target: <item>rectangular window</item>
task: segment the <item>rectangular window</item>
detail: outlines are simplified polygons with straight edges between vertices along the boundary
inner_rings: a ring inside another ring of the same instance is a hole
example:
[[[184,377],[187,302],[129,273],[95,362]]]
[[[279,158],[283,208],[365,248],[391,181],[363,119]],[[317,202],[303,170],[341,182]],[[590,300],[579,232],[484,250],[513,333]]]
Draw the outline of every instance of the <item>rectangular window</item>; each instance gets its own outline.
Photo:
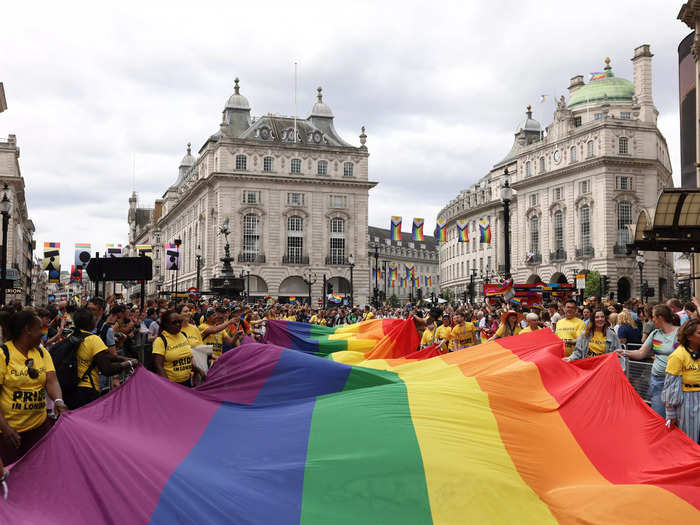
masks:
[[[291,206],[304,206],[304,193],[287,193],[287,204]]]
[[[540,173],[544,173],[545,171],[545,158],[543,157],[542,156],[539,160],[539,171]]]
[[[590,228],[590,210],[589,206],[585,205],[580,208],[580,222],[581,240],[582,250],[587,250],[591,247]]]
[[[246,170],[247,168],[247,159],[245,155],[237,155],[235,158],[235,164],[236,170]]]
[[[344,170],[343,172],[345,177],[353,177],[354,175],[354,166],[352,162],[345,162],[344,165]]]
[[[594,145],[593,141],[588,141],[587,144],[587,156],[589,157],[593,157],[594,155]]]
[[[317,164],[317,174],[320,175],[327,175],[328,173],[328,162],[325,160],[319,160]]]
[[[561,187],[556,187],[558,188],[554,188],[553,197],[553,201],[558,201],[563,199],[563,188]]]
[[[604,118],[602,113],[595,113],[594,115],[594,119],[597,120]]]
[[[580,182],[580,193],[582,194],[586,194],[590,193],[590,185],[588,180],[586,180]]]
[[[631,113],[629,112],[621,112],[620,115],[620,119],[624,119],[629,120],[631,117]]]
[[[244,190],[242,193],[243,196],[242,201],[243,204],[261,204],[261,191]]]
[[[295,174],[301,173],[301,159],[292,159],[291,162],[291,173],[297,173]]]
[[[487,271],[491,270],[491,256],[487,256]]]
[[[273,157],[264,157],[263,162],[263,168],[265,172],[272,172],[273,170]]]
[[[530,207],[534,207],[537,206],[537,201],[538,201],[537,197],[537,193],[534,193],[530,195]]]
[[[582,121],[581,116],[578,116],[574,118],[574,125],[575,127],[579,127],[582,125]]]
[[[616,176],[616,190],[632,190],[632,178],[628,176]]]
[[[347,196],[341,195],[330,195],[330,208],[347,208]]]
[[[618,245],[625,246],[630,242],[630,232],[628,225],[632,224],[632,206],[630,202],[618,202]]]

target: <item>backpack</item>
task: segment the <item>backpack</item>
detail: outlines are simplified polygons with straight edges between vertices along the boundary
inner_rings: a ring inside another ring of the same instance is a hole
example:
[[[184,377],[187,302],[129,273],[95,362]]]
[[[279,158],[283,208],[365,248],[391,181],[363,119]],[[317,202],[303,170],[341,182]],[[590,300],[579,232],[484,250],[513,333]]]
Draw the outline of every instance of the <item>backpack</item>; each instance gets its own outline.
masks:
[[[4,353],[6,368],[9,364],[10,357],[9,353],[9,349],[6,344],[2,344],[0,347]],[[38,348],[39,353],[42,359],[43,359],[43,350],[40,348]]]
[[[159,337],[163,342],[164,348],[164,358],[167,351],[167,341],[166,337],[162,334],[160,334]],[[179,332],[184,336],[185,336],[186,340],[188,340],[187,335],[184,331]]]
[[[96,388],[92,378],[91,373],[95,366],[94,359],[90,364],[84,374],[79,378],[78,375],[77,351],[88,334],[78,333],[73,333],[68,337],[55,345],[50,349],[50,353],[53,360],[57,378],[64,396],[72,392],[76,389],[79,382],[87,376],[90,380],[92,387]]]

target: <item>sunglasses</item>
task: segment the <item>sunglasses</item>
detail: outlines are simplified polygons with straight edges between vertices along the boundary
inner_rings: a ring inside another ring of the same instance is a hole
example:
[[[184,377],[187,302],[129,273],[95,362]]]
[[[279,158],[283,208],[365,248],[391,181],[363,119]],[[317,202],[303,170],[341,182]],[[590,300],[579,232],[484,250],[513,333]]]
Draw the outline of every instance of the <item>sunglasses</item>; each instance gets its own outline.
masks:
[[[25,365],[27,368],[29,377],[32,379],[36,379],[39,375],[39,371],[37,369],[33,368],[34,366],[34,360],[32,358],[25,360]]]

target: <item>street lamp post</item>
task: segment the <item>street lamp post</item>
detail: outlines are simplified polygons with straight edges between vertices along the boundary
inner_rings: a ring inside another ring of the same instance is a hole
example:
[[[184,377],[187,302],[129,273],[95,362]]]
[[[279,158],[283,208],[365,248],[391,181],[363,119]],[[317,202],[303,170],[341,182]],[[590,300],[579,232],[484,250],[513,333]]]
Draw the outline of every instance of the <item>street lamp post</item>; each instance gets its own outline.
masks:
[[[511,263],[510,244],[510,203],[512,199],[513,191],[509,184],[508,175],[508,170],[506,167],[503,174],[505,179],[503,187],[501,189],[501,199],[503,204],[504,216],[504,265],[505,277],[507,280],[510,276]]]
[[[379,246],[379,243],[375,243],[374,246],[375,270],[374,274],[375,280],[374,285],[373,298],[375,307],[379,307],[379,300],[378,298],[379,294],[378,271]]]
[[[177,293],[179,274],[179,269],[181,264],[180,251],[180,247],[182,243],[181,239],[177,238],[174,241],[175,246],[178,253],[177,260],[177,264],[175,274],[175,298],[177,301]]]
[[[351,304],[351,308],[354,307],[354,291],[353,272],[355,264],[354,263],[354,258],[352,254],[350,254],[348,258],[348,262],[350,269],[350,282],[351,288],[350,292]]]
[[[312,286],[317,280],[316,274],[311,272],[311,270],[307,270],[304,275],[303,280],[307,284],[308,288],[308,294],[309,306],[312,307]]]
[[[250,266],[247,265],[243,267],[243,272],[247,275],[246,294],[246,302],[250,303],[250,280],[251,270]]]
[[[196,256],[196,286],[198,291],[200,291],[200,279],[201,265],[202,253],[201,246],[197,245],[195,254]]]
[[[474,303],[474,282],[476,275],[476,268],[472,268],[472,271],[470,275],[470,287],[469,291],[470,299],[470,303],[473,307]]]
[[[640,300],[645,304],[645,297],[643,279],[643,269],[645,262],[645,258],[643,253],[639,252],[636,256],[636,261],[638,265],[639,269],[640,287]]]
[[[2,200],[0,200],[0,211],[2,214],[2,249],[1,254],[2,260],[1,264],[0,277],[1,282],[0,289],[0,306],[4,306],[6,302],[7,246],[7,236],[11,206],[11,202],[8,196],[8,185],[4,183]]]

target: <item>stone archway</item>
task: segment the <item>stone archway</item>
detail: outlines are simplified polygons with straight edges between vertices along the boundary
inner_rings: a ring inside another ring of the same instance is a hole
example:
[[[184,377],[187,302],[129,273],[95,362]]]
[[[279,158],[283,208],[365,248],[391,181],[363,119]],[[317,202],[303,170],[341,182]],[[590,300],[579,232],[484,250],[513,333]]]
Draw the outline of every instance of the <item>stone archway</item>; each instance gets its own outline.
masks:
[[[300,296],[302,297],[308,295],[308,287],[301,276],[291,276],[286,278],[280,283],[278,296]]]
[[[251,296],[266,296],[268,292],[268,286],[266,282],[262,277],[255,275],[250,275],[250,284],[248,284],[248,280],[247,276],[244,276],[245,283],[246,289],[250,288],[248,291]]]
[[[542,281],[539,275],[535,274],[531,274],[528,278],[526,282],[526,284],[535,284],[541,282],[543,282]]]
[[[564,274],[560,272],[556,272],[550,277],[550,281],[548,282],[553,283],[566,284],[569,282]]]
[[[340,294],[351,294],[351,288],[349,280],[343,277],[339,276],[329,278],[327,282],[332,286],[332,292]]]
[[[621,277],[617,283],[617,301],[621,303],[625,302],[630,298],[631,294],[631,283],[629,279],[625,277]]]

